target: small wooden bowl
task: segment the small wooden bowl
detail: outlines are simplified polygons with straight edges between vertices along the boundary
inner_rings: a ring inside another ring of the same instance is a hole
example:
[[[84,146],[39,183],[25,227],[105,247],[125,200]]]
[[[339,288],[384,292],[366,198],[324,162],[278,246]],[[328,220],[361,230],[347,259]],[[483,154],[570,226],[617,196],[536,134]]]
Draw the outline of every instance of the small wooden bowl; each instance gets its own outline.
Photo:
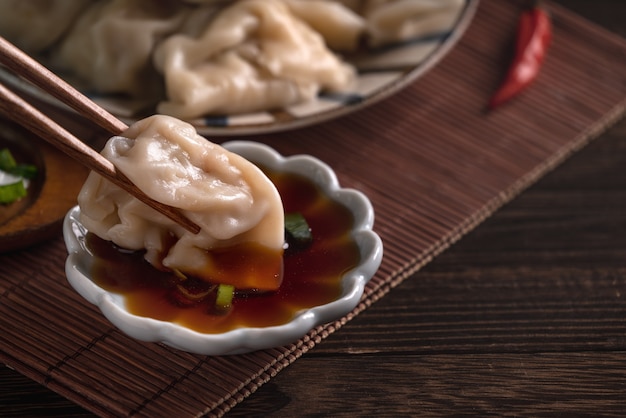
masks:
[[[38,176],[30,184],[27,196],[19,201],[8,205],[0,205],[0,252],[4,252],[21,249],[61,235],[63,218],[69,209],[76,205],[76,198],[88,173],[87,169],[44,141],[12,122],[0,120],[0,149],[7,147],[19,162],[33,164],[38,167]]]

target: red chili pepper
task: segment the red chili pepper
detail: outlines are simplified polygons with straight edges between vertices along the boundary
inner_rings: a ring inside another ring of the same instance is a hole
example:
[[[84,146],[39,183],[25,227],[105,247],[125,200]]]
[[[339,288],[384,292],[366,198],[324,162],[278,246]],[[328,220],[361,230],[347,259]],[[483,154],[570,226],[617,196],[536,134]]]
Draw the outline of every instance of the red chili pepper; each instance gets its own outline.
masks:
[[[505,103],[517,95],[535,80],[543,63],[552,35],[552,27],[549,15],[544,9],[536,5],[522,13],[519,21],[514,59],[502,84],[489,101],[488,108],[493,109]]]

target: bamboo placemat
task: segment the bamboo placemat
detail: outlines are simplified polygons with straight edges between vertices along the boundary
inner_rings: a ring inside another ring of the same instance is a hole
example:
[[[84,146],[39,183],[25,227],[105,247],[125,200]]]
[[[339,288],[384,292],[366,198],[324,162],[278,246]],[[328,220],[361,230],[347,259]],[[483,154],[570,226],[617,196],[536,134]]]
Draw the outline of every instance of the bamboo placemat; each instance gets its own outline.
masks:
[[[509,58],[505,52],[510,45],[522,2],[482,0],[475,18],[461,42],[436,68],[398,95],[351,116],[309,129],[251,138],[268,143],[284,154],[305,153],[316,155],[335,168],[343,185],[361,190],[369,196],[377,213],[375,228],[385,242],[385,255],[379,272],[368,285],[362,302],[348,317],[311,331],[306,337],[290,346],[230,357],[212,357],[193,355],[157,344],[139,343],[120,333],[66,284],[63,268],[66,254],[61,237],[29,250],[0,256],[0,360],[26,375],[96,413],[105,416],[175,416],[222,415],[310,349],[400,283],[519,192],[600,133],[624,113],[626,102],[626,41],[599,28],[561,8],[551,7],[554,23],[554,38],[543,72],[531,90],[506,107],[487,115],[483,110],[488,97],[499,82]]]

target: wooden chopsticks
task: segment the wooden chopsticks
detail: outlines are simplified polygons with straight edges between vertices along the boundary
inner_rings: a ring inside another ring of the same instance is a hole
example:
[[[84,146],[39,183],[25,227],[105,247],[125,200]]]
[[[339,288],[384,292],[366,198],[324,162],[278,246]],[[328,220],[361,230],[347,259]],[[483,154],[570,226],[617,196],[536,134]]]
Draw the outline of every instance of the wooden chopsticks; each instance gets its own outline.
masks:
[[[0,83],[0,110],[8,117],[42,138],[84,165],[104,177],[151,207],[167,216],[193,233],[200,232],[200,227],[186,217],[177,209],[154,200],[138,188],[109,161],[23,99]],[[49,93],[113,135],[121,134],[128,126],[113,116],[5,39],[0,36],[0,62],[13,71]]]

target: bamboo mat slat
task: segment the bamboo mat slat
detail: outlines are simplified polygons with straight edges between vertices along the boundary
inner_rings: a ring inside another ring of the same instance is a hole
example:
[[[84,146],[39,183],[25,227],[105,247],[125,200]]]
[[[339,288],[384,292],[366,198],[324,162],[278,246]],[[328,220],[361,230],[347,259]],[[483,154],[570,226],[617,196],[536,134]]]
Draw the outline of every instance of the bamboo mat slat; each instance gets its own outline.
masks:
[[[554,37],[543,71],[531,89],[509,105],[489,114],[483,111],[489,95],[497,86],[507,65],[508,53],[522,2],[482,0],[474,20],[459,43],[439,64],[411,86],[391,98],[355,114],[311,128],[250,138],[267,143],[285,154],[307,153],[317,156],[334,167],[343,186],[360,189],[371,199],[376,211],[376,229],[385,243],[385,253],[380,270],[368,285],[362,302],[352,313],[335,322],[313,329],[307,336],[289,346],[230,357],[208,357],[189,354],[161,345],[134,341],[117,330],[68,286],[64,274],[65,248],[61,237],[25,251],[0,255],[0,361],[101,416],[221,416],[294,361],[399,284],[525,188],[599,134],[624,114],[626,103],[626,41],[549,2],[554,22]]]

